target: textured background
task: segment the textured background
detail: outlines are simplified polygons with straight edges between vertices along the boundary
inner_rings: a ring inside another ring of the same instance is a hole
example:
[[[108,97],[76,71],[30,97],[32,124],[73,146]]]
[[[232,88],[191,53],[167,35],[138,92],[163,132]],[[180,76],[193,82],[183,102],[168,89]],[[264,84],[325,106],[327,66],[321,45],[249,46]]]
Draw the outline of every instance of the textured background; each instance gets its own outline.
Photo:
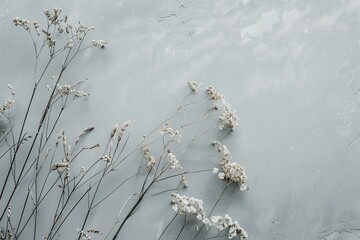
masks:
[[[78,121],[73,121],[71,115],[64,118],[69,124],[66,129],[80,129],[84,126],[92,124],[98,127],[99,132],[108,131],[115,122],[134,118],[136,131],[146,131],[161,121],[166,114],[172,110],[184,90],[187,80],[195,80],[210,84],[222,91],[242,119],[240,127],[227,144],[234,157],[246,167],[250,191],[235,194],[237,199],[225,199],[228,211],[237,218],[252,239],[360,239],[360,221],[359,156],[360,52],[360,0],[309,0],[305,1],[249,0],[238,1],[228,0],[151,1],[141,0],[48,1],[44,0],[22,1],[3,0],[0,7],[0,91],[2,99],[5,84],[11,82],[19,95],[24,97],[17,100],[17,111],[21,111],[29,90],[28,77],[32,70],[31,62],[33,58],[31,45],[24,32],[14,27],[11,21],[16,16],[31,19],[42,18],[42,9],[60,6],[74,22],[79,19],[86,24],[97,26],[91,38],[108,40],[108,45],[104,51],[88,51],[70,69],[72,79],[89,79],[84,88],[92,94],[86,104],[72,107]],[[163,213],[159,213],[160,217],[149,209],[149,214],[137,216],[150,222],[139,227],[143,232],[128,228],[127,239],[149,239],[150,233],[156,233],[163,223],[156,220],[165,218]],[[106,221],[101,215],[92,217],[94,222]],[[160,205],[166,203],[169,199],[156,198]]]

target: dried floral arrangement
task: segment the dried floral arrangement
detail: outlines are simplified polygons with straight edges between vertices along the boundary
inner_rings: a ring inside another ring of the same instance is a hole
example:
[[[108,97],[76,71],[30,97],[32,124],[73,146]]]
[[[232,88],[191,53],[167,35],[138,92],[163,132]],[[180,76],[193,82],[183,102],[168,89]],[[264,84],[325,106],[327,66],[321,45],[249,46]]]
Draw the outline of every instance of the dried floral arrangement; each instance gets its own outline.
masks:
[[[74,141],[69,140],[63,129],[67,126],[62,120],[63,112],[73,103],[82,98],[88,98],[89,94],[81,90],[83,82],[67,83],[64,73],[79,54],[92,47],[105,48],[107,42],[103,40],[87,41],[86,36],[95,28],[80,23],[72,25],[59,7],[44,11],[46,21],[42,23],[18,18],[13,19],[15,25],[24,29],[30,36],[35,51],[35,60],[32,92],[25,111],[20,119],[13,117],[12,112],[17,97],[14,87],[8,84],[10,98],[5,100],[0,109],[2,126],[0,138],[0,163],[6,174],[0,176],[0,240],[23,239],[62,239],[63,233],[72,234],[74,239],[120,239],[120,234],[132,216],[143,209],[138,207],[155,192],[154,187],[160,185],[162,196],[169,201],[168,210],[174,214],[152,239],[183,239],[184,228],[192,234],[193,239],[247,238],[247,234],[238,222],[228,215],[213,215],[214,210],[229,186],[234,186],[241,191],[248,190],[245,168],[237,162],[232,162],[230,151],[220,141],[238,127],[239,119],[236,112],[220,93],[211,86],[206,87],[201,82],[189,81],[185,93],[172,113],[150,132],[144,135],[133,148],[129,149],[130,135],[133,122],[127,121],[117,124],[113,127],[105,144],[95,143],[87,146],[82,142],[96,127],[89,126],[79,133]],[[187,177],[192,174],[206,174],[218,177],[223,183],[223,187],[209,210],[205,208],[203,200],[184,195],[189,185]],[[195,158],[188,152],[201,140],[214,145],[214,152],[205,158],[217,159],[211,168],[204,169],[186,168],[185,162]],[[117,209],[112,225],[105,229],[97,229],[88,222],[92,214],[96,213],[108,201]],[[35,101],[45,90],[46,94],[41,116],[32,114]],[[175,120],[188,109],[195,109],[195,113],[181,121]],[[126,192],[126,185],[130,182],[137,183],[135,192]],[[111,197],[119,192],[127,197],[121,202],[115,201]],[[36,128],[29,126],[29,121],[35,119],[38,124]],[[81,158],[89,158],[90,155],[93,159],[88,159],[83,167]],[[56,74],[49,68],[54,66],[58,68]],[[129,173],[129,166],[133,168],[134,172]],[[132,157],[138,162],[129,161]],[[106,192],[102,189],[107,184]],[[47,80],[49,74],[54,76]],[[215,137],[209,142],[209,137]],[[91,155],[85,154],[91,150]],[[178,225],[179,218],[182,225]]]

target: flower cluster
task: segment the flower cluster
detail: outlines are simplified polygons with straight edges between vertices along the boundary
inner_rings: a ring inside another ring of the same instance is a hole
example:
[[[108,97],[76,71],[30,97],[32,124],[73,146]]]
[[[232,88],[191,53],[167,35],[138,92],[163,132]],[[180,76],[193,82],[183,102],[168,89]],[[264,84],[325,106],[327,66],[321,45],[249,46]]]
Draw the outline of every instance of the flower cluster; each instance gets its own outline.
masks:
[[[19,26],[25,29],[26,31],[30,31],[30,22],[28,20],[17,18],[19,17],[15,17],[13,20],[13,21],[15,25],[15,26]]]
[[[61,96],[65,96],[70,94],[74,92],[76,90],[74,89],[73,89],[71,85],[58,85],[58,92]]]
[[[173,210],[178,214],[185,215],[193,215],[198,219],[204,222],[204,223],[208,223],[209,220],[206,217],[203,206],[203,202],[202,200],[191,197],[190,197],[176,193],[171,193],[172,198],[171,202]]]
[[[61,21],[60,16],[60,15],[62,11],[62,9],[60,8],[54,7],[51,12],[48,10],[44,10],[44,13],[48,20],[51,24],[57,24]]]
[[[199,83],[195,81],[188,81],[188,85],[192,91],[197,91],[197,89],[199,85]]]
[[[224,107],[224,113],[222,113],[219,117],[221,124],[220,122],[219,129],[221,130],[226,129],[235,130],[238,125],[239,119],[237,115],[236,110],[231,109],[231,106],[228,104],[227,103]]]
[[[172,169],[176,169],[181,168],[181,167],[178,160],[174,154],[172,153],[170,149],[168,151],[168,155],[167,153],[169,160],[169,168]]]
[[[235,237],[239,236],[240,239],[246,238],[248,237],[246,232],[245,231],[240,225],[237,221],[233,221],[231,217],[230,216],[226,214],[224,217],[219,216],[212,216],[211,219],[212,223],[211,225],[215,227],[221,231],[228,229],[228,238],[231,239]]]
[[[240,187],[241,192],[242,191],[247,190],[249,189],[246,183],[247,177],[245,172],[245,168],[238,163],[236,162],[231,162],[231,155],[229,151],[226,146],[217,141],[212,142],[217,148],[218,152],[221,154],[222,158],[221,162],[219,163],[222,169],[220,172],[218,168],[214,168],[214,173],[217,173],[219,178],[223,180],[226,180],[231,183],[233,182],[237,183]]]
[[[171,141],[181,142],[180,141],[181,136],[179,132],[180,131],[176,131],[167,123],[163,125],[160,130],[160,135],[165,136],[165,135],[169,135],[171,139]]]
[[[61,162],[56,163],[52,166],[52,170],[56,170],[60,172],[64,172],[66,177],[69,177],[70,175],[70,161],[68,159],[64,158]]]
[[[5,113],[6,111],[11,109],[15,102],[15,100],[12,100],[8,99],[4,101],[3,105],[0,109],[0,113]]]
[[[149,168],[153,168],[156,163],[156,158],[150,154],[150,148],[146,146],[147,147],[143,147],[141,151],[144,157],[144,158],[147,162],[146,167]]]
[[[213,100],[213,107],[216,111],[222,108],[224,112],[219,116],[220,122],[219,129],[222,130],[224,129],[235,130],[238,125],[239,119],[237,115],[236,110],[232,109],[230,104],[226,102],[225,97],[217,91],[210,85],[206,90],[208,97]]]
[[[102,40],[93,40],[92,42],[92,46],[97,47],[104,48],[107,43],[106,41]]]
[[[110,163],[112,159],[113,158],[109,155],[105,155],[101,157],[101,160],[106,161],[104,162]]]
[[[77,91],[75,95],[74,94],[74,99],[83,97],[88,96],[91,94],[81,91]]]

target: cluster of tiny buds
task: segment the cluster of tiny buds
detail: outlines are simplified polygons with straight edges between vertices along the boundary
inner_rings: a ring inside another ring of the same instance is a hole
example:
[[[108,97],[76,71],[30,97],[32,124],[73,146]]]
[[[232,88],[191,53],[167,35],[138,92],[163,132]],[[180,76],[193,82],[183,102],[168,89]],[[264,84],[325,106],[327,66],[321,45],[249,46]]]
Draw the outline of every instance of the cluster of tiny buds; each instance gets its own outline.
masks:
[[[176,193],[171,194],[172,198],[171,203],[173,205],[172,208],[177,214],[186,215],[192,215],[196,216],[196,218],[202,221],[206,219],[206,216],[204,211],[203,202],[201,199],[197,199],[193,197],[190,197]]]
[[[170,169],[180,169],[183,167],[181,167],[177,158],[171,151],[172,150],[168,149],[169,166]]]
[[[246,183],[247,179],[245,168],[238,163],[236,162],[231,162],[231,155],[229,151],[226,146],[217,141],[212,142],[217,148],[218,152],[222,155],[222,159],[219,164],[220,164],[222,171],[221,171],[217,168],[213,168],[213,173],[219,174],[218,175],[219,179],[228,181],[230,183],[235,182],[233,183],[237,183],[240,187],[241,192],[242,191],[250,189],[249,188]]]
[[[6,111],[11,109],[15,102],[15,100],[6,99],[3,104],[3,105],[0,109],[0,113],[4,113]]]
[[[9,204],[7,210],[7,218],[10,218],[12,214],[11,209],[11,204]]]
[[[88,96],[91,94],[81,91],[77,91],[75,95],[74,94],[74,99],[83,97]]]
[[[104,48],[107,43],[106,41],[102,40],[92,40],[92,46],[97,47]]]
[[[238,236],[241,239],[247,238],[248,236],[246,232],[240,225],[237,221],[233,221],[231,217],[230,216],[226,214],[224,217],[219,216],[212,216],[211,218],[212,224],[210,225],[214,226],[221,231],[226,230],[224,229],[229,229],[228,232],[228,238],[231,239]]]
[[[110,155],[105,155],[101,157],[101,161],[102,160],[108,163],[111,162],[112,158]]]
[[[15,26],[19,26],[24,28],[26,31],[30,31],[30,25],[29,27],[30,22],[29,21],[24,19],[20,19],[19,17],[15,17],[13,20],[13,21],[15,25]]]
[[[58,92],[61,96],[65,96],[70,94],[74,92],[76,90],[74,89],[73,89],[71,85],[70,85],[64,84],[66,85],[58,85]]]
[[[180,135],[179,131],[176,131],[167,123],[165,124],[161,127],[159,134],[163,136],[168,135],[171,137],[171,141],[174,141],[178,143],[180,142],[181,134]]]
[[[204,86],[204,84],[200,82],[194,81],[188,81],[188,85],[191,90],[192,91],[196,92],[200,86]]]
[[[156,162],[156,158],[150,154],[150,148],[148,146],[141,148],[141,151],[143,155],[145,160],[147,161],[146,168],[153,168],[155,166]]]

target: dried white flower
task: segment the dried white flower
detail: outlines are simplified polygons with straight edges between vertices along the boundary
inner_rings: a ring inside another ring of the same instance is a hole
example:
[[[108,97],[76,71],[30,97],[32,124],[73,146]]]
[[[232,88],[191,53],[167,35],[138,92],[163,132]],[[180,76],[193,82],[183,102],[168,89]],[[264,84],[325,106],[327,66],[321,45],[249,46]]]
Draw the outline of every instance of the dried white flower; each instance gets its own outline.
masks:
[[[102,160],[108,163],[111,162],[112,158],[110,155],[105,155],[101,157],[101,161]]]
[[[183,186],[184,188],[188,187],[188,183],[185,178],[185,175],[183,174],[180,182]]]
[[[222,158],[221,162],[219,163],[222,169],[221,173],[217,168],[217,171],[213,171],[214,173],[218,173],[218,175],[219,179],[226,180],[231,183],[232,182],[236,182],[239,186],[241,191],[247,190],[249,189],[246,183],[247,178],[245,170],[245,168],[238,163],[236,162],[231,162],[231,155],[229,151],[226,146],[217,141],[212,142],[217,148],[218,152],[221,154]]]
[[[194,81],[188,81],[188,84],[191,90],[193,91],[197,91],[197,87],[199,86],[198,82]]]
[[[173,193],[171,194],[172,198],[171,203],[173,206],[173,210],[178,213],[176,214],[187,215],[193,215],[198,219],[202,221],[206,219],[206,215],[204,211],[203,205],[203,201],[192,197],[188,197],[184,195],[183,196],[177,193]]]
[[[231,109],[230,105],[228,103],[225,107],[224,105],[224,113],[222,113],[219,117],[219,118],[221,122],[219,126],[220,131],[221,130],[226,129],[235,130],[238,125],[239,119],[239,118],[236,113],[236,110]]]
[[[65,96],[70,94],[74,92],[75,90],[70,86],[72,85],[58,85],[58,92],[61,96]]]
[[[143,155],[145,160],[147,161],[146,168],[153,168],[155,166],[156,162],[156,158],[150,154],[150,148],[146,146],[147,147],[143,147],[141,151]]]
[[[3,105],[0,109],[0,113],[5,113],[5,111],[10,110],[14,104],[15,102],[15,100],[6,99],[3,104]]]
[[[15,25],[15,26],[19,26],[25,29],[26,31],[30,31],[30,22],[28,20],[17,18],[19,17],[15,17],[13,20],[13,21]]]
[[[93,40],[92,42],[92,46],[97,47],[104,48],[107,43],[106,41],[102,40]]]
[[[181,168],[181,167],[178,160],[174,154],[169,150],[168,150],[169,166],[170,169],[174,169]]]
[[[179,132],[180,131],[176,131],[167,123],[165,124],[161,127],[159,134],[160,132],[160,135],[165,136],[165,135],[169,135],[171,139],[171,141],[178,142],[179,144],[181,136]]]
[[[7,218],[9,219],[10,218],[12,214],[11,209],[11,204],[9,204],[7,210]]]
[[[91,95],[82,91],[76,91],[78,92],[74,95],[74,99],[83,97]]]
[[[228,232],[228,238],[231,239],[238,236],[241,239],[246,238],[248,237],[246,232],[245,231],[239,224],[237,221],[233,221],[231,217],[230,216],[226,214],[224,217],[219,216],[213,216],[211,217],[212,225],[221,231],[226,230],[224,229],[229,229]]]
[[[226,102],[225,97],[217,91],[210,85],[206,90],[207,94],[208,94],[209,98],[213,100],[213,104],[212,108],[216,110],[223,109],[223,113],[219,115],[220,122],[219,129],[221,130],[228,129],[234,131],[238,125],[239,119],[235,110],[232,109],[230,104]]]

